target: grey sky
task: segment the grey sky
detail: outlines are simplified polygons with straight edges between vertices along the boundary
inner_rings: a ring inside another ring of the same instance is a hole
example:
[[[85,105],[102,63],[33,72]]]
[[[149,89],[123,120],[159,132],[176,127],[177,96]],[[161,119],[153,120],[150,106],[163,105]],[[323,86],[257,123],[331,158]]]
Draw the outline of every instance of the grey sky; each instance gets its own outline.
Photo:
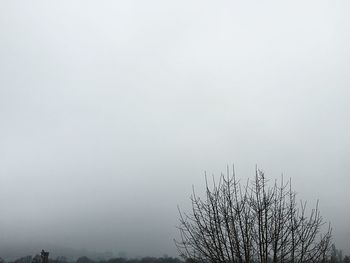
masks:
[[[126,251],[131,255],[177,255],[172,240],[176,235],[177,204],[187,208],[192,184],[202,188],[204,170],[219,175],[227,164],[235,163],[238,176],[244,179],[254,175],[255,163],[271,177],[277,179],[281,173],[292,178],[299,197],[313,201],[319,199],[324,217],[332,221],[336,246],[350,252],[349,170],[350,142],[349,134],[350,60],[350,2],[343,1],[92,1],[0,1],[0,236],[1,242],[14,241],[48,240],[52,243],[86,249]]]

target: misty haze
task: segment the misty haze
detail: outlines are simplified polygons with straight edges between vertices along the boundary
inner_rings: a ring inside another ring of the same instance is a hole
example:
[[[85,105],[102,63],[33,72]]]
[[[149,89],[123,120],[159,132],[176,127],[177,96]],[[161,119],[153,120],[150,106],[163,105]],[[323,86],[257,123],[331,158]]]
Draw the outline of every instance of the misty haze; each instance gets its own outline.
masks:
[[[0,257],[4,262],[27,263],[57,263],[67,262],[88,263],[104,263],[247,262],[295,262],[299,252],[301,262],[321,261],[321,256],[332,262],[350,262],[350,190],[349,158],[350,154],[350,2],[344,0],[276,1],[112,1],[68,0],[54,1],[2,1],[0,6]],[[300,199],[307,202],[306,215],[315,218],[312,229],[316,231],[314,256],[305,252],[304,246],[298,247],[290,229],[303,232]],[[238,193],[233,186],[233,174],[247,195],[232,200],[227,192]],[[190,228],[181,215],[195,216],[208,212],[202,223],[197,216]],[[311,210],[316,207],[324,224],[319,224]],[[234,232],[241,218],[247,221],[241,226],[242,234]],[[292,237],[290,242],[282,243],[278,233]],[[287,199],[280,198],[277,193],[286,193]],[[282,189],[281,179],[289,186]],[[270,196],[264,192],[265,187],[271,190]]]

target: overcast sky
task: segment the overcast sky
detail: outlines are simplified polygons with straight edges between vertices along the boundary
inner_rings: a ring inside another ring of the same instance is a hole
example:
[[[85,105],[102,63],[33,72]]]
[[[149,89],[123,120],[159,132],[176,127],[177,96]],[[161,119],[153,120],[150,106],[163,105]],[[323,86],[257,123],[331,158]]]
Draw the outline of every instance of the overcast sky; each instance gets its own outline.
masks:
[[[44,1],[0,1],[0,242],[11,242],[35,240],[76,248],[99,250],[125,251],[130,255],[177,255],[173,240],[177,235],[176,226],[178,222],[177,205],[188,209],[192,183],[200,191],[204,185],[204,171],[216,175],[225,170],[227,164],[235,163],[237,176],[244,180],[253,176],[256,164],[265,171],[267,177],[278,178],[282,173],[293,180],[294,189],[312,204],[319,198],[323,217],[332,222],[336,246],[350,253],[350,176],[349,172],[350,144],[349,130],[350,126],[350,1],[298,1],[161,1]]]

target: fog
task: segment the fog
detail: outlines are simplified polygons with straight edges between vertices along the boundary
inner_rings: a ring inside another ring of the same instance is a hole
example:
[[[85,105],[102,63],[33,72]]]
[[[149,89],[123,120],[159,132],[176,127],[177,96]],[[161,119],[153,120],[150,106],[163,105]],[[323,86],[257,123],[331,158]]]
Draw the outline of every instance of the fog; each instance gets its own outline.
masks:
[[[200,193],[204,186],[204,172],[218,176],[234,163],[237,176],[243,180],[255,175],[255,165],[264,170],[268,178],[290,177],[299,197],[313,204],[319,199],[322,216],[332,223],[335,245],[346,252],[350,252],[349,170],[350,142],[349,132],[350,103],[350,3],[346,1],[131,1],[0,1],[0,244],[42,244],[38,251],[47,245],[95,251],[125,252],[130,256],[179,256],[172,239],[177,237],[178,205],[185,210],[189,208],[192,184]]]

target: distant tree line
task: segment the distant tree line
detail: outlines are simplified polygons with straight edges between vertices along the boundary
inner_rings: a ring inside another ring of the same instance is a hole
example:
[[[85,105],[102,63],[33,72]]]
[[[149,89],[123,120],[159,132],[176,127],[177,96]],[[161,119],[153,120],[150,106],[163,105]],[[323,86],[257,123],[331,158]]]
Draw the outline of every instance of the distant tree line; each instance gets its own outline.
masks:
[[[350,263],[350,257],[349,255],[343,256],[343,254],[342,250],[340,250],[336,249],[335,245],[333,243],[331,250],[331,257],[330,262],[333,263]]]
[[[53,259],[49,257],[49,263],[183,263],[183,261],[178,258],[168,257],[167,256],[163,257],[152,257],[134,258],[128,259],[119,257],[106,260],[96,260],[83,256],[75,260],[70,260],[63,256]],[[33,257],[32,256],[28,256],[17,259],[13,261],[6,261],[0,258],[0,263],[41,263],[41,256],[37,255]]]
[[[80,257],[76,260],[70,260],[62,256],[63,257],[58,257],[54,259],[49,259],[49,263],[185,263],[194,263],[189,259],[184,261],[178,258],[168,257],[167,256],[163,257],[153,257],[133,258],[129,259],[123,258],[117,257],[119,258],[114,258],[107,260],[94,260],[85,256]],[[350,255],[343,255],[342,251],[337,249],[333,243],[331,250],[331,259],[327,262],[334,263],[350,263]],[[16,260],[7,262],[0,257],[0,263],[31,263],[35,262],[40,261],[40,255],[33,256],[35,257],[29,256],[23,257]]]

